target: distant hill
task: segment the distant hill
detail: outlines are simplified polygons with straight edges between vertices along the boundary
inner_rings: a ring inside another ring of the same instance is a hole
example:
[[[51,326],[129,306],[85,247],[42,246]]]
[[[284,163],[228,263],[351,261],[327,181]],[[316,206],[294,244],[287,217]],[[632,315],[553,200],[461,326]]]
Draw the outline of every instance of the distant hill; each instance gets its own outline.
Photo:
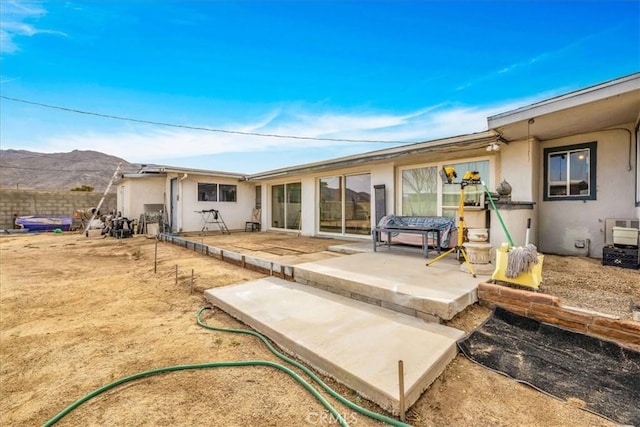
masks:
[[[121,163],[121,172],[128,173],[139,171],[139,165],[130,163],[123,159],[95,151],[74,150],[67,153],[40,153],[23,150],[13,150],[0,150],[0,187],[4,188],[67,191],[84,185],[93,187],[95,192],[104,192],[116,169],[118,164]],[[115,192],[115,186],[110,190]]]

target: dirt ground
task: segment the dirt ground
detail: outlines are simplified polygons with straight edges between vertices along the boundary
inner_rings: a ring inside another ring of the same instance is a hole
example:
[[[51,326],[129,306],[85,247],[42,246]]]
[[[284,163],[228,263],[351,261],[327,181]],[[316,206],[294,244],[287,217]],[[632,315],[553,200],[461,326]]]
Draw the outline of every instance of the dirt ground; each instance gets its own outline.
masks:
[[[111,382],[144,371],[170,366],[222,361],[251,360],[279,361],[255,337],[207,330],[196,325],[196,312],[205,305],[203,290],[262,277],[259,273],[237,267],[186,249],[139,236],[129,239],[90,239],[75,233],[51,234],[0,237],[0,424],[8,426],[40,426],[78,399]],[[323,406],[286,374],[269,367],[234,367],[164,373],[123,384],[93,398],[59,420],[58,426],[112,425],[187,426],[193,425],[266,426],[338,425]],[[564,403],[481,367],[459,355],[407,413],[407,421],[416,426],[559,426],[568,425],[613,426],[610,422],[580,409],[577,403]],[[558,295],[578,306],[628,317],[630,300],[640,300],[639,272],[600,265],[598,261],[546,256],[543,271],[545,281],[542,291]],[[283,255],[323,251],[336,240],[302,238],[292,239],[278,234],[252,233],[245,237],[265,239],[241,242],[240,246],[257,245]],[[487,309],[474,305],[451,321],[450,325],[470,332],[490,314]],[[352,426],[376,426],[382,424],[355,412],[323,393]],[[208,324],[230,328],[246,327],[217,308],[202,317]],[[322,378],[338,392],[369,410],[381,412],[380,408],[330,378]],[[220,246],[240,244],[228,238]],[[157,267],[153,268],[157,248]]]

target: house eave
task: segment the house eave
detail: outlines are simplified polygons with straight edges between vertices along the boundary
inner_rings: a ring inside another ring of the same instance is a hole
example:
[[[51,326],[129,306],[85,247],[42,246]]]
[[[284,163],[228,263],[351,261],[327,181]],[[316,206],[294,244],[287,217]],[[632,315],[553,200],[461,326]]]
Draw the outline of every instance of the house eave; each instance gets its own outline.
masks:
[[[142,169],[140,173],[145,174],[161,173],[168,174],[190,174],[219,177],[236,179],[240,180],[244,178],[245,174],[241,173],[237,173],[190,168],[183,168],[167,166],[150,166]]]
[[[630,75],[565,94],[523,107],[488,117],[487,120],[489,129],[495,129],[526,120],[552,113],[620,95],[640,89],[640,73],[635,73]]]
[[[471,145],[476,145],[480,146],[491,142],[495,142],[497,137],[496,133],[492,131],[484,131],[482,132],[462,135],[412,144],[386,149],[373,151],[361,154],[342,157],[324,161],[311,163],[268,171],[255,174],[248,175],[244,178],[249,181],[256,181],[280,177],[288,175],[301,174],[340,168],[355,166],[365,163],[370,163],[379,162],[392,159],[399,157],[424,153],[443,149],[459,147],[467,147]]]

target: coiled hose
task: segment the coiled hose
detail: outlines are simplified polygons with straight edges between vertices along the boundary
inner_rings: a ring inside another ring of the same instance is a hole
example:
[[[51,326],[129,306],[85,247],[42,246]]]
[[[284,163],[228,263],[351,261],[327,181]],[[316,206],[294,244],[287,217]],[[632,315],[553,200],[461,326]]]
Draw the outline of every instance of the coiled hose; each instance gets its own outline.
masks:
[[[203,323],[200,318],[203,311],[207,310],[211,310],[211,307],[202,307],[197,314],[197,321],[198,325],[211,330],[225,332],[230,332],[246,334],[254,336],[260,339],[272,353],[282,360],[292,365],[301,370],[306,374],[317,384],[333,397],[349,408],[361,414],[396,427],[412,427],[409,425],[397,420],[369,410],[358,405],[348,400],[338,393],[325,383],[314,373],[308,368],[295,360],[288,357],[277,350],[273,346],[264,335],[252,330],[214,327]]]
[[[45,423],[42,427],[48,427],[52,426],[65,416],[87,401],[113,388],[125,383],[142,378],[158,374],[175,371],[231,367],[256,366],[266,366],[275,368],[284,372],[293,378],[315,397],[333,416],[343,427],[348,427],[347,422],[337,410],[314,388],[305,380],[295,372],[286,366],[274,362],[263,360],[248,360],[246,361],[216,362],[198,364],[170,366],[146,371],[122,378],[97,389],[74,402]],[[258,337],[274,355],[300,369],[310,377],[327,392],[346,406],[364,415],[397,427],[410,427],[409,425],[389,417],[370,411],[355,404],[346,399],[331,388],[305,366],[277,351],[264,336],[254,331],[241,329],[221,328],[208,325],[202,322],[200,318],[204,310],[211,310],[211,307],[203,307],[198,312],[196,318],[198,325],[204,328],[216,331],[248,334]]]

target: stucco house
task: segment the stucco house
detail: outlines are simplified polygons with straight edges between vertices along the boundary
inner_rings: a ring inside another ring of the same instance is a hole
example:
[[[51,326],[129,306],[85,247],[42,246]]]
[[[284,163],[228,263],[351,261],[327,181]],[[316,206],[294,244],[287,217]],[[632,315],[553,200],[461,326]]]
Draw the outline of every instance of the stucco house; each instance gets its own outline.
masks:
[[[371,239],[371,230],[382,216],[390,214],[409,216],[446,216],[457,218],[460,185],[443,182],[440,172],[443,167],[453,167],[460,174],[466,171],[478,171],[484,184],[492,193],[503,180],[512,186],[511,200],[499,200],[496,206],[515,245],[523,245],[527,238],[545,253],[601,257],[614,218],[636,227],[640,213],[640,189],[638,133],[640,122],[640,72],[490,117],[487,131],[412,144],[345,157],[273,170],[249,175],[165,167],[145,168],[137,174],[123,176],[118,185],[118,208],[133,219],[143,211],[142,205],[153,194],[154,202],[164,204],[172,232],[201,230],[201,218],[196,212],[205,209],[219,209],[230,229],[243,230],[255,209],[260,211],[261,230],[294,231],[303,235],[363,239]],[[508,240],[495,211],[487,201],[483,185],[465,187],[465,219],[467,227],[490,228],[490,243],[495,247]],[[206,191],[213,191],[216,186],[214,200],[207,200]],[[224,195],[233,189],[234,197]]]
[[[202,222],[208,218],[202,215],[203,211],[217,210],[228,228],[233,230],[243,228],[246,221],[250,221],[253,209],[256,205],[255,185],[244,180],[244,174],[162,166],[148,166],[133,174],[123,174],[117,182],[117,206],[124,216],[130,219],[139,219],[142,214],[161,212],[166,231],[177,232],[200,231],[206,225]],[[208,224],[207,227],[211,230],[217,229],[217,224]]]
[[[640,188],[638,132],[640,121],[640,72],[579,90],[488,118],[488,128],[510,143],[501,153],[501,175],[513,185],[515,198],[534,200],[537,208],[535,217],[538,224],[538,247],[543,252],[601,257],[604,243],[611,243],[611,226],[617,223],[623,226],[637,228],[640,215]]]

